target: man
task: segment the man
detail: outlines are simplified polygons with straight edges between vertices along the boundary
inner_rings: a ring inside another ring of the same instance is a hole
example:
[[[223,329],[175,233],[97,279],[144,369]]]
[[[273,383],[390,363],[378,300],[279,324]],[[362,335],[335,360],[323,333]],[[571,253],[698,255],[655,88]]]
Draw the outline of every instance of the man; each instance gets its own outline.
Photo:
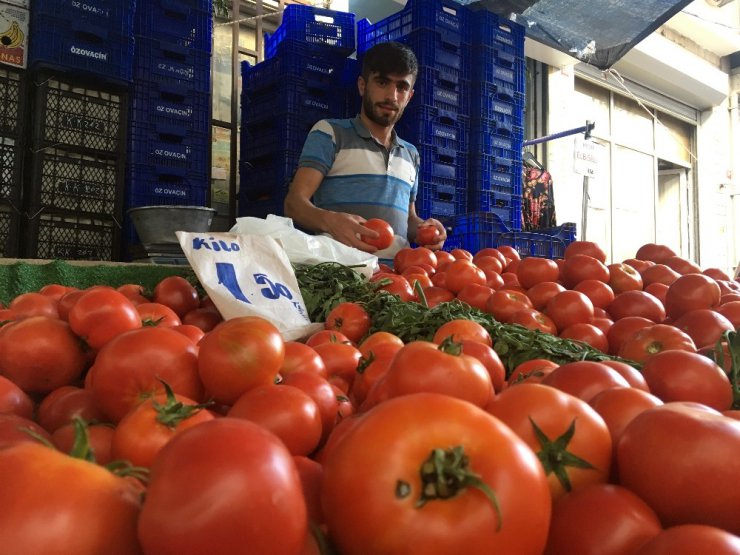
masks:
[[[440,241],[428,248],[441,249],[446,237],[444,226],[436,219],[424,220],[417,215],[414,204],[418,189],[419,155],[416,148],[397,136],[394,127],[413,95],[413,88],[418,72],[418,64],[414,53],[406,46],[396,42],[386,42],[374,46],[365,53],[361,74],[357,81],[362,103],[360,115],[352,119],[328,119],[319,121],[311,130],[304,145],[298,168],[284,203],[285,215],[292,218],[299,226],[310,231],[328,234],[342,243],[377,255],[382,258],[393,258],[396,252],[415,240],[418,227],[424,224],[434,225],[440,232]],[[363,225],[368,218],[381,218],[390,224],[396,235],[393,245],[381,252],[360,237],[378,238],[378,234]]]

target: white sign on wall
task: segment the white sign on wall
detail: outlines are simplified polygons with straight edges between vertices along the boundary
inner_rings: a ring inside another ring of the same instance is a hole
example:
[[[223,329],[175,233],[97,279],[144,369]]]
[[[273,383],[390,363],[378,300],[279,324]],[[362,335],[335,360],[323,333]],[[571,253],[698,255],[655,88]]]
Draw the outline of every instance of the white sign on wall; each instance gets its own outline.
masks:
[[[603,146],[591,140],[585,140],[581,135],[575,136],[574,151],[574,172],[578,174],[593,178],[597,176],[601,158],[601,151]]]

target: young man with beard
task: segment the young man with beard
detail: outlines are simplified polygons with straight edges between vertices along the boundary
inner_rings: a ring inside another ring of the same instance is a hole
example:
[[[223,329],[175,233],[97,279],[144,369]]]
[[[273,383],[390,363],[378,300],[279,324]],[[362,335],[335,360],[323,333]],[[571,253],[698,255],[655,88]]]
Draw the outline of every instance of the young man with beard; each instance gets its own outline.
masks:
[[[396,42],[385,42],[372,47],[364,55],[361,74],[358,78],[358,88],[362,101],[361,113],[352,119],[324,119],[314,125],[305,142],[297,170],[285,200],[285,214],[306,230],[328,234],[342,243],[377,255],[382,258],[391,258],[410,241],[415,241],[417,228],[424,223],[434,225],[441,232],[441,241],[429,248],[440,249],[446,237],[444,226],[436,219],[424,220],[417,215],[414,204],[418,190],[419,154],[415,147],[397,136],[394,127],[414,93],[413,87],[418,73],[418,62],[413,52],[406,46]],[[390,224],[396,236],[390,248],[380,251],[360,239],[362,235],[375,238],[378,234],[362,225],[369,218],[381,218]]]

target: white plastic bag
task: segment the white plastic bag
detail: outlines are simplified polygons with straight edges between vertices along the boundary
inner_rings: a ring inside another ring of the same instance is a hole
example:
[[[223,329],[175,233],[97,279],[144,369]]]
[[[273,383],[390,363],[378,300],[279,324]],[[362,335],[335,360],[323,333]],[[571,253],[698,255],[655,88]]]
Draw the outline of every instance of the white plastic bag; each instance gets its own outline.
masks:
[[[270,214],[266,219],[250,217],[237,218],[235,225],[231,228],[230,233],[253,235],[269,236],[279,240],[292,263],[313,265],[325,262],[337,262],[348,266],[365,265],[354,269],[369,278],[378,270],[378,257],[374,255],[343,244],[328,236],[322,235],[311,235],[296,229],[293,225],[292,219]]]
[[[285,341],[301,339],[323,328],[322,324],[311,324],[294,272],[285,252],[278,241],[272,237],[223,233],[197,233],[178,231],[177,236],[183,251],[204,288],[225,320],[245,316],[259,316],[271,321],[281,332]]]

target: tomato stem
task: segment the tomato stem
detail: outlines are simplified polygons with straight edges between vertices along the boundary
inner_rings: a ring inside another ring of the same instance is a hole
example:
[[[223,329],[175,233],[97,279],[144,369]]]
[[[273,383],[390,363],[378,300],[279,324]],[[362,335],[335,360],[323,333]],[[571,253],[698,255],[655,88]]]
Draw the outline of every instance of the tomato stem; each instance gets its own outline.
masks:
[[[566,431],[553,441],[544,433],[530,416],[529,419],[541,448],[536,454],[544,468],[546,475],[554,474],[566,492],[573,490],[567,470],[568,467],[587,469],[596,469],[593,465],[587,461],[568,451],[567,448],[575,433],[575,417]]]
[[[448,335],[442,342],[439,346],[438,350],[443,352],[454,356],[458,356],[462,354],[462,342],[456,342],[453,335]]]
[[[465,455],[463,446],[457,446],[452,448],[445,449],[437,448],[433,450],[427,460],[422,463],[420,474],[422,486],[421,493],[415,504],[415,508],[421,508],[429,501],[437,499],[448,499],[453,497],[463,490],[469,487],[475,488],[483,492],[491,503],[496,513],[497,521],[496,531],[500,530],[502,526],[502,512],[496,494],[481,478],[470,469],[469,458]],[[397,494],[400,488],[397,483]]]
[[[732,409],[740,409],[740,334],[736,331],[726,330],[718,341],[715,347],[715,359],[720,365],[724,356],[722,342],[726,342],[730,360],[730,367],[729,378],[732,386],[733,394],[733,400]]]
[[[157,422],[170,428],[174,428],[181,422],[197,414],[200,410],[212,405],[212,401],[204,403],[191,405],[187,405],[177,399],[169,384],[162,380],[158,380],[164,385],[166,397],[165,403],[159,403],[152,399],[152,406],[157,414],[156,418]]]

